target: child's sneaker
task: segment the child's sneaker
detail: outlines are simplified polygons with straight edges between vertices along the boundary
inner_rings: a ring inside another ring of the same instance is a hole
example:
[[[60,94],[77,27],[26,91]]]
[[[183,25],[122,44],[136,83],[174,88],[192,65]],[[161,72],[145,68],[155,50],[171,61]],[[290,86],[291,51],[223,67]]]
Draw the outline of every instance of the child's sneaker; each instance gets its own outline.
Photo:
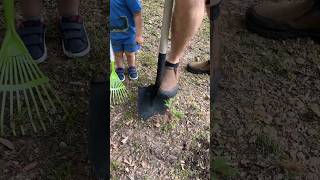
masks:
[[[116,68],[116,72],[120,80],[123,81],[125,80],[125,73],[124,75],[125,69],[123,68]]]
[[[88,54],[90,50],[90,44],[88,36],[83,20],[80,16],[71,16],[69,17],[62,17],[60,18],[59,27],[61,32],[62,38],[62,45],[64,53],[67,57],[73,58],[82,57]]]
[[[45,32],[46,28],[44,23],[42,21],[40,17],[39,20],[28,20],[24,21],[18,26],[17,31],[22,40],[32,57],[37,63],[41,63],[47,59],[47,50],[45,40]]]
[[[136,67],[129,67],[128,72],[129,74],[129,78],[132,80],[137,80],[138,78],[138,73]]]

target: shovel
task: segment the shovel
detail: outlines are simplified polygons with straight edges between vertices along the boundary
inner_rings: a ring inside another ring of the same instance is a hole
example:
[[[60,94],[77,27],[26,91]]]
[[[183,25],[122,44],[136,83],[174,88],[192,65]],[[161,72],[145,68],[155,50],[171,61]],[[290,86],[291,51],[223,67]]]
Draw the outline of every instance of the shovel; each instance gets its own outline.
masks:
[[[169,33],[171,21],[173,4],[173,0],[166,0],[165,2],[161,33],[159,53],[158,57],[157,72],[156,80],[155,84],[145,87],[140,87],[138,90],[138,111],[139,117],[145,120],[157,114],[163,114],[167,111],[166,100],[164,98],[157,96],[158,90],[159,90],[160,82],[164,67],[166,59],[167,50]]]
[[[109,137],[110,127],[109,129],[110,123],[110,118],[108,113],[109,103],[109,88],[108,83],[105,76],[93,79],[90,85],[90,97],[89,114],[89,118],[87,123],[88,129],[88,149],[89,159],[92,165],[93,175],[98,179],[108,179],[109,166],[110,156],[109,147],[110,141]]]
[[[210,74],[211,74],[210,78],[211,86],[210,95],[212,100],[212,104],[216,104],[217,100],[219,85],[220,80],[221,82],[222,77],[220,63],[221,58],[220,49],[221,49],[220,42],[220,32],[219,30],[220,20],[219,16],[220,12],[221,0],[218,4],[210,6],[210,63]]]

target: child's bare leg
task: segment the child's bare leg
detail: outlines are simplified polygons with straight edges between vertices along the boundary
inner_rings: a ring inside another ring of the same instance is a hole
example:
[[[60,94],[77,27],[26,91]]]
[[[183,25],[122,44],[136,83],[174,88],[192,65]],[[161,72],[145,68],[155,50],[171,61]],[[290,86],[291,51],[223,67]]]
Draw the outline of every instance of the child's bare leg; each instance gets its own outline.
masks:
[[[61,16],[70,16],[79,15],[80,0],[59,0],[59,11]]]
[[[22,8],[23,17],[26,19],[39,18],[41,15],[41,9],[42,5],[41,0],[23,0],[19,2],[21,2]]]
[[[120,80],[123,81],[125,80],[125,74],[124,76],[125,71],[123,63],[124,52],[115,52],[115,58],[116,70],[115,70]]]
[[[23,18],[19,22],[17,25],[17,31],[32,57],[37,63],[40,63],[46,60],[47,56],[47,54],[45,42],[45,25],[43,24],[42,9],[42,0],[20,0],[22,10],[22,14]]]
[[[115,55],[115,60],[116,68],[123,68],[124,67],[123,62],[123,54],[125,53],[121,52],[116,52]]]
[[[133,52],[125,52],[128,64],[129,67],[135,67],[136,63],[135,62],[136,58],[135,60],[135,53]]]
[[[78,57],[82,57],[88,54],[90,50],[90,42],[83,19],[79,15],[80,0],[58,0],[59,14],[61,18],[60,19],[59,25],[61,33],[62,40],[63,46],[63,50],[66,56],[73,58]]]

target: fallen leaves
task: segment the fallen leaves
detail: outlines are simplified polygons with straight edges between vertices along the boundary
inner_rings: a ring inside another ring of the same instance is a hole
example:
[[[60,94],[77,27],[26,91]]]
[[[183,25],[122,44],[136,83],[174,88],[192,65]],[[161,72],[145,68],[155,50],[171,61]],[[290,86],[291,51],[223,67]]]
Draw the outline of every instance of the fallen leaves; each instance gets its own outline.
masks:
[[[160,128],[161,125],[158,121],[156,124],[155,122],[155,127]]]
[[[133,160],[132,159],[132,158],[125,159],[124,157],[123,162],[131,167],[135,166],[135,164]]]
[[[126,144],[126,142],[127,142],[129,137],[127,136],[128,137],[124,137],[121,141],[122,144]]]
[[[143,161],[140,163],[143,168],[147,168],[148,166],[146,162],[144,161]]]
[[[33,162],[29,164],[24,167],[23,170],[25,172],[27,172],[35,168],[38,164],[37,162]]]
[[[2,138],[0,138],[0,144],[4,145],[6,147],[11,150],[14,150],[15,148],[12,142],[6,139]]]
[[[315,115],[320,118],[320,106],[317,104],[312,104],[311,103],[310,108]]]
[[[180,163],[181,169],[184,170],[185,170],[185,161],[181,160]]]
[[[304,167],[303,163],[296,161],[289,161],[291,162],[287,162],[283,164],[283,167],[289,171],[294,172],[300,172],[300,173],[304,171],[305,169],[305,165]]]

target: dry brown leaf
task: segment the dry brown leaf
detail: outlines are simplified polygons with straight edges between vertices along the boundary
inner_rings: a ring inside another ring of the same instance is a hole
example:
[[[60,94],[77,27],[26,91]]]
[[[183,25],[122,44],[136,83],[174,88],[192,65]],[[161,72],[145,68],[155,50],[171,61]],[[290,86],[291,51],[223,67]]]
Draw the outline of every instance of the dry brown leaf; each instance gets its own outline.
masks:
[[[303,172],[305,170],[305,166],[300,162],[294,161],[290,161],[292,162],[288,162],[284,164],[284,166],[288,171],[297,172]]]
[[[6,147],[11,150],[14,150],[15,148],[13,144],[13,143],[6,139],[2,138],[0,138],[0,144],[4,145]]]
[[[27,172],[35,168],[38,164],[37,162],[32,162],[34,163],[31,163],[25,166],[23,169],[24,172]]]
[[[121,142],[121,143],[126,144],[126,143],[128,139],[128,137],[126,137],[122,139]]]
[[[122,161],[128,165],[132,164],[130,163],[129,160],[125,159]]]
[[[312,104],[310,107],[314,114],[315,113],[319,118],[320,116],[320,108],[318,104]]]
[[[143,162],[142,160],[141,165],[143,168],[147,168],[147,164],[144,160]]]
[[[130,168],[125,168],[125,170],[128,174],[130,172],[129,169]]]
[[[156,123],[155,126],[155,127],[159,128],[161,126],[160,123]]]

